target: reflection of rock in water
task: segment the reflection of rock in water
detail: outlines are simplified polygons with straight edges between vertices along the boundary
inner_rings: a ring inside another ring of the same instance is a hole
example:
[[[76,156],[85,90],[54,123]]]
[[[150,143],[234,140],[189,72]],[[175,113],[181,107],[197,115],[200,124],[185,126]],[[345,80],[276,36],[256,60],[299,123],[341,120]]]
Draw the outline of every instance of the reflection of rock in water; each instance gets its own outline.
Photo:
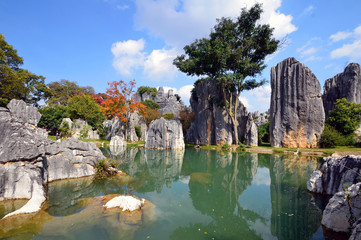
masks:
[[[257,169],[257,158],[258,154],[248,154],[224,152],[212,151],[203,151],[199,152],[192,152],[196,154],[197,161],[192,161],[189,166],[184,166],[191,169],[185,169],[183,170],[191,172],[191,177],[189,182],[190,194],[195,208],[205,214],[212,216],[226,214],[232,215],[238,206],[238,198],[247,187],[252,183],[253,177],[256,173]]]
[[[322,214],[321,210],[314,204],[312,195],[307,192],[306,188],[306,184],[308,177],[317,166],[317,160],[311,158],[301,157],[300,159],[296,156],[273,155],[270,161],[271,189],[272,215],[271,218],[271,228],[272,234],[281,240],[284,239],[311,239],[312,235],[316,232],[320,225]]]
[[[172,182],[178,180],[181,171],[183,160],[184,150],[163,150],[141,149],[136,154],[127,151],[127,162],[124,171],[129,175],[134,178],[134,188],[139,192],[148,192],[156,190],[158,193],[162,191],[163,185],[165,184],[169,187],[171,187]]]

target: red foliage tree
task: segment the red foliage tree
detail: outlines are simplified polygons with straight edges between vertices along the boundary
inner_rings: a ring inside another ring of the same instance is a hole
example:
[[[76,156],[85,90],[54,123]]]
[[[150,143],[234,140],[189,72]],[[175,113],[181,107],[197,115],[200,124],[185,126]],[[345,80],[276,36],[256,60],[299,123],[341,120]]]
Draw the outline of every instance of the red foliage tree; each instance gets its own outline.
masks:
[[[101,109],[102,113],[109,117],[117,117],[123,122],[127,125],[129,114],[138,111],[142,116],[146,116],[146,107],[142,104],[135,101],[134,89],[136,84],[135,80],[132,80],[128,83],[121,80],[119,81],[115,81],[107,84],[111,87],[108,87],[106,93],[107,97],[103,97],[104,101],[100,104],[102,105]],[[127,132],[125,132],[125,136],[127,139]]]

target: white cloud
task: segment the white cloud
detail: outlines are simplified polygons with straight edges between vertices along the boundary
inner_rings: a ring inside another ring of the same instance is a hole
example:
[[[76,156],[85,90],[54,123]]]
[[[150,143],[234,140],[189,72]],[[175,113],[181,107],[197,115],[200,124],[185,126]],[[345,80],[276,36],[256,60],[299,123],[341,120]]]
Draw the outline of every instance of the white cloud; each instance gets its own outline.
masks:
[[[118,8],[116,9],[125,10],[129,8],[129,7],[130,6],[125,4],[123,5],[119,5],[115,6]]]
[[[120,74],[128,76],[132,74],[132,72],[135,68],[143,66],[145,57],[142,51],[144,49],[145,41],[142,39],[136,40],[130,40],[121,42],[117,42],[112,45],[111,51],[114,56],[113,62],[113,66],[117,71]]]
[[[275,37],[279,39],[298,29],[292,24],[292,16],[283,14],[278,10],[281,5],[281,0],[230,0],[226,1],[222,0],[155,0],[135,0],[137,8],[135,18],[136,26],[140,29],[146,29],[152,34],[163,38],[167,45],[180,49],[192,42],[197,38],[208,36],[212,27],[216,24],[216,19],[223,17],[235,17],[239,16],[240,12],[243,7],[248,7],[252,6],[257,2],[263,3],[264,15],[263,13],[261,23],[268,23],[275,28]]]
[[[345,39],[346,34],[340,34],[340,32],[335,34],[330,37],[333,41],[335,39],[339,41],[344,40],[351,37],[353,38],[353,42],[344,44],[343,46],[332,51],[330,55],[332,59],[345,57],[349,57],[351,61],[355,61],[361,59],[361,26],[356,27],[353,32],[346,38]]]
[[[350,32],[338,32],[338,33],[331,35],[330,38],[332,42],[336,42],[347,39],[348,38],[352,36],[352,33]]]
[[[173,49],[169,50],[161,49],[157,49],[159,50],[153,50],[152,52],[147,58],[144,64],[144,73],[149,77],[152,79],[162,80],[160,79],[172,80],[174,76],[177,71],[177,69],[173,64],[173,59],[177,56],[177,52]]]
[[[314,6],[312,5],[309,6],[305,9],[304,10],[301,15],[305,15],[312,14],[314,10]]]
[[[249,91],[244,91],[241,96],[240,99],[246,107],[247,107],[248,111],[253,111],[257,110],[261,112],[265,112],[269,109],[270,105],[271,91],[271,87],[270,85],[266,85],[251,90]]]
[[[252,107],[249,103],[248,99],[246,97],[242,96],[240,96],[239,99],[240,101],[248,110],[252,108]]]
[[[305,58],[304,62],[314,61],[318,60],[322,60],[323,58],[315,55],[320,49],[319,47],[315,47],[312,45],[317,44],[317,42],[321,40],[322,39],[315,37],[317,38],[313,38],[310,40],[304,45],[296,50],[300,55],[301,58]]]

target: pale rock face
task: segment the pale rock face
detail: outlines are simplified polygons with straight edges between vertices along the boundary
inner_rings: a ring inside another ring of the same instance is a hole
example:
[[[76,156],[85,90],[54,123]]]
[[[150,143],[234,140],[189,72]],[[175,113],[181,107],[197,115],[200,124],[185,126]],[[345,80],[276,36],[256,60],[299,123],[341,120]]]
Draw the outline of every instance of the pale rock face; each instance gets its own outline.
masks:
[[[317,147],[319,140],[324,128],[325,117],[321,95],[321,90],[320,83],[310,69],[303,64],[299,62],[294,58],[288,58],[281,62],[271,69],[271,89],[270,128],[270,140],[271,146],[278,147],[286,147],[290,148],[305,147]]]
[[[105,204],[104,207],[109,208],[113,208],[117,207],[122,209],[122,211],[132,211],[142,209],[140,208],[144,205],[144,201],[146,200],[142,199],[140,200],[132,196],[119,196],[112,199]]]
[[[0,130],[1,134],[0,143],[0,200],[24,198],[30,199],[24,207],[9,215],[24,213],[35,212],[39,210],[43,201],[45,201],[45,192],[43,184],[51,181],[68,178],[76,178],[91,175],[95,173],[94,166],[98,159],[104,158],[102,152],[92,143],[81,142],[74,139],[68,139],[58,143],[47,138],[36,126],[41,116],[36,109],[28,106],[16,100],[12,100],[8,105],[8,109],[4,108],[0,108]]]
[[[109,146],[112,147],[126,147],[126,143],[127,144],[125,140],[120,136],[113,136],[111,139]]]
[[[247,122],[246,129],[245,144],[251,146],[258,146],[258,130],[257,125],[253,120],[250,112],[249,117],[249,121]]]
[[[360,181],[361,167],[361,156],[343,156],[345,157],[331,158],[333,157],[324,158],[324,161],[320,167],[311,175],[310,179],[307,184],[308,190],[312,192],[331,195],[343,190],[344,186],[350,186]]]
[[[179,120],[172,119],[168,120],[161,118],[162,119],[153,120],[150,124],[147,134],[144,147],[150,149],[184,149],[185,147],[183,136],[182,126]]]
[[[344,72],[338,74],[332,78],[326,80],[324,85],[324,89],[322,98],[326,117],[328,116],[329,111],[334,110],[334,102],[338,99],[346,98],[348,102],[353,102],[357,104],[361,103],[361,69],[359,64],[355,63],[351,63],[345,68]]]
[[[361,215],[361,190],[360,192],[361,183],[357,183],[344,190],[337,193],[331,198],[324,211],[321,223],[328,228],[338,232],[349,232],[352,226],[352,222],[356,219],[360,219]]]
[[[79,119],[75,119],[74,122],[69,118],[64,118],[62,121],[61,125],[63,125],[66,121],[72,134],[71,135],[72,138],[76,138],[77,139],[81,138],[81,132],[85,129],[87,133],[87,137],[84,138],[87,139],[98,139],[100,138],[98,133],[96,130],[92,130],[92,128],[85,120]]]

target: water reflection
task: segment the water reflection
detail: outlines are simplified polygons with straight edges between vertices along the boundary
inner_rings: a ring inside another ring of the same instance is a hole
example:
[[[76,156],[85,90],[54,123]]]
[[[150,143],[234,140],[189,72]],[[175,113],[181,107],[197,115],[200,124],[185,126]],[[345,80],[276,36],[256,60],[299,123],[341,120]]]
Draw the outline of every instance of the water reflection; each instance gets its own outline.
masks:
[[[306,191],[307,178],[318,165],[317,159],[304,157],[250,153],[237,153],[189,149],[181,151],[140,149],[134,148],[112,150],[104,148],[102,152],[115,160],[119,168],[128,174],[128,178],[112,178],[101,181],[94,181],[90,178],[60,181],[48,184],[48,208],[43,211],[37,227],[27,223],[21,231],[32,228],[42,232],[36,239],[52,237],[52,232],[56,232],[58,236],[74,239],[117,239],[121,238],[140,239],[155,236],[159,239],[307,239],[316,239],[314,234],[319,229],[322,213],[313,196]],[[126,223],[117,215],[105,216],[101,209],[91,207],[93,197],[110,194],[132,194],[144,197],[152,202],[156,207],[156,211],[148,215],[152,218],[133,227]],[[7,226],[0,221],[0,229]],[[35,235],[40,233],[32,231]]]

